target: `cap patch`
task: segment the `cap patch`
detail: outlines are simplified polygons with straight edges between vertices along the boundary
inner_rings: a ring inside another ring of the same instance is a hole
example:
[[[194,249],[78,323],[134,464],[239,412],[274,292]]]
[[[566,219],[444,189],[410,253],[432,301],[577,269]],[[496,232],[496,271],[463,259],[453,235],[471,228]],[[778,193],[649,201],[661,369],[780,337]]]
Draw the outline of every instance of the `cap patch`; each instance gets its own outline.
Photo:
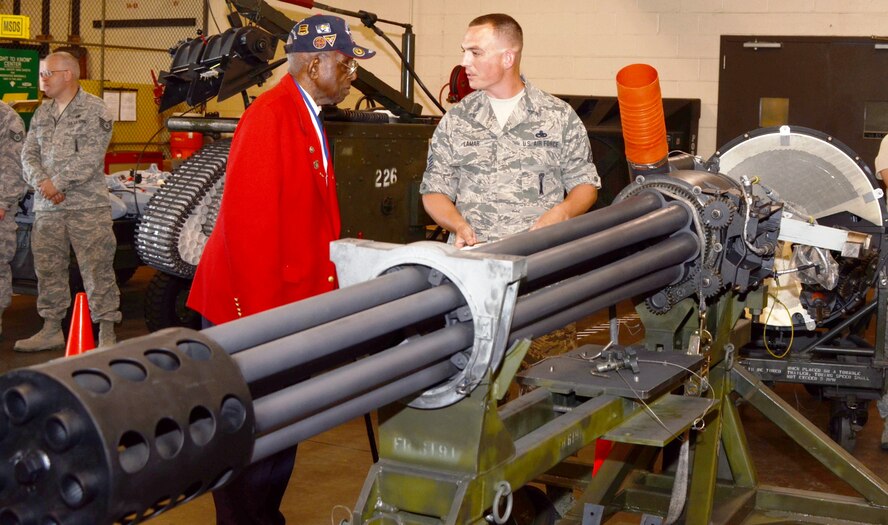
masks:
[[[353,58],[367,59],[375,55],[374,51],[359,45],[353,40],[351,31],[346,21],[339,17],[330,15],[313,15],[295,23],[289,33],[288,40],[284,47],[285,53],[308,53],[332,51],[336,51]]]

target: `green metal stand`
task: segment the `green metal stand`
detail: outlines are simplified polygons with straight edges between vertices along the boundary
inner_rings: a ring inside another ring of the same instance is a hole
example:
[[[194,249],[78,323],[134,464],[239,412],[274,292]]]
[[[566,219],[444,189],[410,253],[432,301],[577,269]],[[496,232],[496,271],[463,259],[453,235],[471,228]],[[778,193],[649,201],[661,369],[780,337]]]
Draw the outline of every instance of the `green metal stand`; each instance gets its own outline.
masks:
[[[380,411],[380,461],[371,469],[352,518],[352,524],[444,525],[506,523],[513,491],[535,480],[550,485],[549,495],[570,500],[572,493],[581,492],[558,525],[594,525],[598,523],[639,523],[639,514],[665,517],[675,493],[675,475],[663,465],[664,449],[684,435],[690,439],[686,504],[676,523],[698,524],[819,523],[888,523],[888,486],[742,367],[733,363],[733,349],[745,341],[748,324],[739,320],[745,304],[731,294],[710,307],[705,323],[714,337],[705,352],[701,370],[709,369],[705,388],[689,373],[671,379],[660,389],[649,389],[647,401],[615,394],[607,388],[590,389],[563,379],[559,372],[582,370],[588,381],[590,365],[565,356],[538,364],[535,390],[500,408],[496,404],[505,379],[488,377],[470,396],[448,407],[431,410],[392,405]],[[734,400],[739,396],[762,413],[828,468],[861,494],[856,498],[763,486],[758,481]],[[680,308],[680,322],[665,316],[645,319],[650,325],[660,356],[679,355],[662,349],[695,333],[696,309]],[[615,441],[614,449],[595,477],[571,456],[600,437]],[[588,503],[604,511],[599,515],[583,515]],[[695,388],[702,391],[698,397],[683,394]]]

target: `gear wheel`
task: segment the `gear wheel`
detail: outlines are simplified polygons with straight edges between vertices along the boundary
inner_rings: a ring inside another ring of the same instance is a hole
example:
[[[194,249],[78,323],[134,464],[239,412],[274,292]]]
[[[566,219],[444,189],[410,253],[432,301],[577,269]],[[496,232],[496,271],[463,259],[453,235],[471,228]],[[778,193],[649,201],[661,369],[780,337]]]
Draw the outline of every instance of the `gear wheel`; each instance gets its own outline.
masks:
[[[727,227],[730,223],[735,212],[735,208],[733,204],[723,199],[715,199],[704,207],[702,214],[702,219],[704,224],[709,227],[719,229]]]
[[[648,310],[657,315],[662,315],[668,312],[674,304],[667,290],[664,289],[649,297],[645,301],[645,305],[647,306]]]
[[[703,268],[696,271],[694,275],[694,281],[697,287],[706,299],[709,299],[717,295],[723,286],[723,281],[720,275],[710,268]]]
[[[633,187],[628,187],[621,192],[623,198],[638,194],[646,190],[653,189],[657,190],[669,196],[683,201],[697,210],[702,213],[703,208],[698,196],[684,186],[673,181],[660,179],[658,180],[648,180]]]
[[[673,199],[681,201],[695,210],[698,218],[703,214],[704,206],[700,201],[700,197],[690,190],[684,185],[677,182],[659,178],[661,179],[647,180],[642,183],[634,183],[621,191],[619,198],[624,199],[639,194],[643,191],[653,189]],[[700,231],[698,240],[701,246],[701,253],[705,254],[709,254],[711,247],[703,231]]]

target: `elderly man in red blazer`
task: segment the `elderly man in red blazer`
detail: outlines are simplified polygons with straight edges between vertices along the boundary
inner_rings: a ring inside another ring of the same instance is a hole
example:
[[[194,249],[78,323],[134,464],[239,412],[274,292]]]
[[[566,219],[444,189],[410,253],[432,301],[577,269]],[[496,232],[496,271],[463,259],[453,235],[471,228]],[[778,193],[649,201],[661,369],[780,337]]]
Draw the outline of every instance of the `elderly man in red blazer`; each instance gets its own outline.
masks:
[[[245,112],[235,132],[229,156],[219,217],[200,260],[187,304],[212,324],[219,324],[329,291],[337,287],[335,268],[329,257],[329,243],[339,237],[340,225],[335,178],[328,145],[319,116],[320,105],[337,104],[347,96],[357,68],[356,59],[372,58],[375,52],[354,43],[346,21],[336,16],[314,15],[295,24],[286,46],[289,73],[272,89],[258,97]],[[295,462],[295,447],[253,465],[233,482],[214,493],[218,525],[278,525],[286,522],[278,509]]]

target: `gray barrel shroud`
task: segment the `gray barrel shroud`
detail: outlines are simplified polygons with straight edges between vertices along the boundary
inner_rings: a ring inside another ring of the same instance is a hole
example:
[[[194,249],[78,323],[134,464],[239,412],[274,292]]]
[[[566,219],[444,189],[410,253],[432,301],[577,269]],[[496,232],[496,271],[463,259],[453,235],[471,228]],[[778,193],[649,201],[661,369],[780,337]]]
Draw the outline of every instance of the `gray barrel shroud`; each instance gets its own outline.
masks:
[[[479,337],[463,291],[432,265],[419,261],[389,268],[362,283],[198,332],[176,328],[120,343],[114,347],[0,375],[3,409],[0,421],[0,523],[131,523],[141,521],[224,484],[248,464],[374,409],[416,395],[463,372]],[[572,220],[476,248],[472,258],[509,258],[520,270],[520,290],[508,306],[503,344],[538,336],[627,298],[650,293],[682,278],[699,250],[697,237],[689,231],[692,213],[684,205],[667,202],[652,190]],[[491,373],[498,367],[501,350],[488,365]],[[254,398],[258,383],[264,383],[265,395]]]

